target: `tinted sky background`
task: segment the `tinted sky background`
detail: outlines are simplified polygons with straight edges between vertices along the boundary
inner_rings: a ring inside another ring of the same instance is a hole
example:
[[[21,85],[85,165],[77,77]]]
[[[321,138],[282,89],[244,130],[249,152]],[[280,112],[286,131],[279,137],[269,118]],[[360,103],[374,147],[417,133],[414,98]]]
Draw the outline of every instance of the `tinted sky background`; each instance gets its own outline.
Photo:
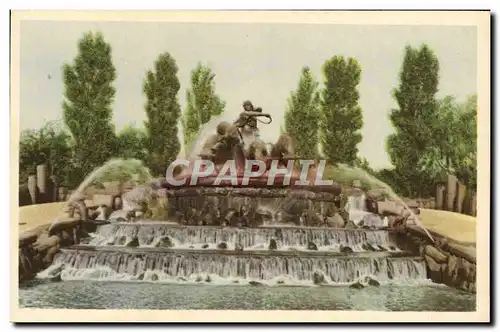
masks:
[[[476,93],[477,79],[477,50],[476,31],[475,27],[429,26],[389,26],[268,24],[132,22],[23,21],[21,25],[20,80],[21,103],[20,124],[21,130],[41,127],[47,121],[62,119],[63,84],[62,79],[62,63],[73,61],[77,50],[77,41],[87,31],[101,31],[113,49],[113,61],[117,71],[114,122],[117,130],[134,123],[141,128],[145,117],[142,84],[146,71],[152,67],[157,56],[163,52],[169,52],[177,61],[181,86],[179,101],[184,111],[190,72],[199,61],[211,67],[216,74],[216,91],[227,104],[227,112],[233,119],[240,112],[242,100],[250,99],[265,111],[273,114],[274,122],[261,130],[263,139],[271,141],[277,138],[290,92],[296,89],[302,66],[309,66],[322,84],[321,65],[334,55],[351,56],[357,59],[363,70],[359,89],[365,124],[362,130],[363,140],[359,145],[360,155],[366,157],[375,169],[391,165],[385,149],[386,137],[393,132],[388,116],[391,109],[397,106],[392,97],[392,91],[397,85],[405,45],[418,46],[425,42],[435,51],[440,63],[439,98],[449,94],[462,101],[470,94]]]

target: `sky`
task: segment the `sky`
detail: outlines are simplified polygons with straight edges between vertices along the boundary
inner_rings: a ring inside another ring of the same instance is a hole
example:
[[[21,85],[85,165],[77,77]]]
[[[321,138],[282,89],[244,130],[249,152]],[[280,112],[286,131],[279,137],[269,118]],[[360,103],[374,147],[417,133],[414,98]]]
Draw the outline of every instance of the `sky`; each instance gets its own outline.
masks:
[[[363,111],[364,125],[362,130],[363,140],[358,146],[360,157],[366,157],[373,168],[391,167],[386,150],[386,139],[393,131],[389,118],[390,109],[398,107],[391,94],[396,87],[406,44],[417,47],[426,42],[435,52],[440,64],[439,98],[450,94],[463,101],[477,90],[477,49],[476,28],[464,26],[396,26],[250,23],[241,24],[229,23],[112,22],[39,21],[23,21],[21,25],[20,50],[20,130],[40,128],[45,122],[62,119],[63,84],[62,77],[62,65],[73,61],[77,51],[77,43],[86,31],[100,31],[111,45],[113,61],[117,72],[115,101],[113,105],[114,123],[118,131],[128,125],[142,127],[145,116],[142,86],[146,71],[152,68],[159,53],[168,52],[176,59],[179,70],[178,75],[181,85],[178,97],[184,111],[190,73],[199,62],[209,66],[216,74],[216,91],[227,104],[226,114],[231,121],[242,111],[241,103],[248,99],[273,115],[273,123],[261,126],[261,137],[267,141],[275,141],[279,134],[288,97],[297,87],[302,67],[309,66],[322,87],[323,79],[321,68],[324,62],[334,56],[356,57],[362,68],[361,82],[358,87],[360,95],[359,103]]]

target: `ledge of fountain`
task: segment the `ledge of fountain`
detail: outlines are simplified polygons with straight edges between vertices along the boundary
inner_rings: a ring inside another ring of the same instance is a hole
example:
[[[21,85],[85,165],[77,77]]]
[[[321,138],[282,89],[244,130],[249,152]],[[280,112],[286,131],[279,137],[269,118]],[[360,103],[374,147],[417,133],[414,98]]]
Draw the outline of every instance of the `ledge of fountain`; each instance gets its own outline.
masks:
[[[245,190],[260,189],[280,189],[305,190],[315,192],[327,192],[338,196],[342,190],[340,184],[334,183],[329,185],[309,184],[308,185],[296,184],[300,179],[297,177],[292,177],[288,183],[284,183],[284,177],[277,175],[271,185],[268,182],[268,176],[264,175],[258,178],[250,178],[248,184],[242,185],[243,175],[236,176],[236,185],[229,180],[225,180],[218,183],[218,176],[211,176],[200,178],[194,183],[192,185],[190,176],[185,177],[186,181],[184,185],[172,185],[165,181],[161,183],[162,187],[171,190],[177,190],[189,188],[210,188],[214,189],[221,188],[236,188]]]
[[[384,258],[413,258],[416,260],[423,260],[421,256],[416,256],[408,252],[356,252],[347,254],[339,252],[319,251],[309,251],[291,250],[285,251],[253,250],[237,251],[233,250],[211,249],[186,249],[143,247],[135,247],[135,248],[116,246],[111,247],[107,246],[98,247],[89,245],[74,245],[60,250],[63,251],[75,251],[125,253],[137,255],[150,254],[195,255],[214,255],[237,256],[248,256],[257,257],[261,256],[270,257],[297,257],[320,258],[350,259],[355,258],[383,259]]]
[[[340,200],[340,190],[317,187],[284,187],[280,188],[254,187],[238,187],[226,186],[214,187],[200,186],[194,187],[181,187],[174,189],[167,189],[167,197],[173,198],[171,197],[206,196],[226,196],[230,195],[234,197],[250,197],[273,198],[281,198],[286,197],[300,199],[305,199],[313,201],[327,201],[334,202]]]

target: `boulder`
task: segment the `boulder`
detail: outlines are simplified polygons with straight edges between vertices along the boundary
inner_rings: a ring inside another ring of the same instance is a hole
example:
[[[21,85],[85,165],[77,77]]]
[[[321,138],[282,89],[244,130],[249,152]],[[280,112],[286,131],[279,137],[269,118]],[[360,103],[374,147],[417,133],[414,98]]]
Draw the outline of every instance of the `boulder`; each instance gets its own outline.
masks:
[[[316,251],[318,250],[317,246],[314,242],[310,241],[309,243],[308,241],[307,250],[312,250]]]
[[[275,239],[271,239],[269,245],[268,249],[271,250],[277,250],[277,241]]]
[[[222,243],[217,244],[217,249],[223,250],[227,250],[228,247],[226,243],[224,242],[220,242]]]
[[[152,274],[151,279],[153,281],[158,281],[159,278],[157,274]]]
[[[61,240],[58,236],[54,235],[49,235],[49,233],[47,232],[42,232],[33,245],[33,247],[36,251],[41,252],[47,251],[50,248],[55,247],[59,245]]]
[[[155,247],[162,248],[170,248],[174,247],[174,245],[170,238],[167,236],[162,236],[159,240]]]
[[[366,287],[361,283],[358,281],[354,283],[349,286],[349,288],[356,289],[362,289]]]
[[[208,274],[205,280],[205,282],[209,283],[213,281],[212,280],[210,276]]]
[[[358,228],[354,222],[350,220],[346,222],[344,228],[349,229],[354,229]]]
[[[350,247],[345,245],[341,245],[340,248],[340,252],[345,253],[352,253],[355,251]]]
[[[126,242],[126,247],[139,247],[139,242],[138,237],[133,237],[127,244]]]
[[[129,212],[124,210],[118,210],[111,212],[111,213],[108,218],[109,221],[112,222],[123,222],[128,220],[128,216]]]
[[[117,210],[121,210],[123,208],[123,204],[121,196],[115,196],[113,200],[113,204],[112,209]]]
[[[365,280],[365,281],[368,285],[377,287],[380,286],[380,282],[370,277],[366,277]]]
[[[249,285],[256,286],[265,286],[261,283],[256,281],[251,281],[250,280]]]
[[[96,207],[105,206],[112,209],[113,205],[115,196],[113,195],[112,195],[95,194],[92,198],[92,202],[90,207]]]
[[[336,213],[331,217],[327,217],[326,220],[327,227],[338,228],[342,228],[345,226],[345,222],[340,215],[341,214]]]
[[[99,220],[102,221],[107,220],[110,215],[112,211],[111,208],[104,205],[102,205],[98,207],[96,211],[98,214],[95,220]]]
[[[363,242],[362,247],[363,250],[372,252],[379,251],[379,250],[375,248],[375,247],[368,243],[364,243]]]
[[[380,201],[378,202],[377,203],[377,210],[379,214],[386,215],[393,215],[398,216],[403,215],[403,212],[404,208],[393,201]]]
[[[438,263],[445,263],[447,260],[447,255],[446,255],[438,249],[431,245],[427,245],[425,248],[425,254],[430,256],[431,257]]]
[[[324,276],[322,272],[316,271],[313,274],[313,283],[317,285],[326,283],[325,277]]]
[[[209,248],[209,245],[205,243],[205,244],[202,245],[202,249],[206,249]]]

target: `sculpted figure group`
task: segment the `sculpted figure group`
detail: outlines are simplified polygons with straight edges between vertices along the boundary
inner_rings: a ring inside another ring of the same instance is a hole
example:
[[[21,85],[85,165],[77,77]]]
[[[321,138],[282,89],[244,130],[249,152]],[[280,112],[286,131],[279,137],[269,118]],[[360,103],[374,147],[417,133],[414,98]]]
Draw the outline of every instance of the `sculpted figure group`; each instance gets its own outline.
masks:
[[[255,108],[250,101],[245,101],[243,104],[244,111],[240,114],[239,118],[231,124],[227,122],[222,122],[217,126],[216,133],[209,137],[205,142],[200,155],[203,158],[212,160],[216,164],[221,164],[230,159],[246,158],[247,159],[262,160],[268,157],[281,160],[294,157],[295,151],[292,137],[285,133],[280,135],[275,144],[266,143],[259,138],[259,129],[257,125],[257,117],[266,117],[271,120],[270,115],[262,112],[261,107]]]

